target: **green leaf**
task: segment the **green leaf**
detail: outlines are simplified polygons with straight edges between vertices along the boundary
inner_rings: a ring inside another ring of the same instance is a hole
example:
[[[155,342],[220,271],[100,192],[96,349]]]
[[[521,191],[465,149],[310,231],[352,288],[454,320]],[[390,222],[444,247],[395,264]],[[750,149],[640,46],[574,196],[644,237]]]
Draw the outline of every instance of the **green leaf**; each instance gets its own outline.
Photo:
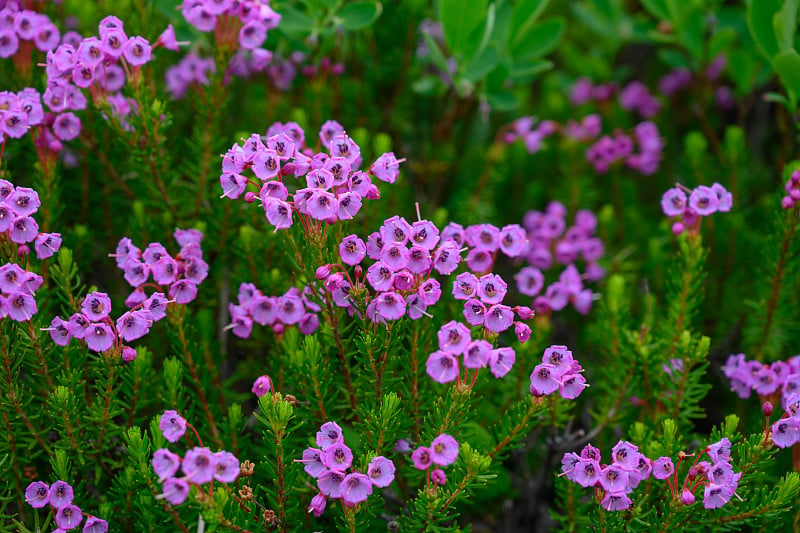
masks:
[[[445,40],[453,55],[461,56],[469,44],[469,35],[484,22],[487,16],[488,4],[487,0],[439,0],[439,19],[442,24]]]
[[[487,100],[492,109],[499,111],[510,111],[516,109],[519,104],[517,97],[512,91],[501,89],[488,93],[487,94]]]
[[[800,55],[792,48],[782,51],[777,54],[774,59],[773,64],[775,70],[779,76],[789,96],[789,99],[793,106],[797,101],[798,96],[800,96]]]
[[[545,55],[554,49],[563,36],[566,28],[566,21],[561,17],[554,17],[539,24],[533,28],[522,38],[518,42],[512,49],[512,55],[517,62],[527,59],[537,58]]]
[[[346,5],[337,13],[338,25],[348,31],[360,30],[369,26],[379,17],[382,11],[382,3],[373,1],[361,1],[352,3]]]
[[[310,34],[314,27],[314,20],[303,12],[287,6],[281,8],[281,20],[279,26],[280,31],[289,34]]]
[[[511,25],[511,40],[510,45],[513,47],[519,39],[533,27],[541,14],[548,4],[550,0],[521,0],[514,3],[513,15]]]
[[[748,4],[747,15],[748,26],[755,42],[760,51],[770,60],[780,51],[773,23],[775,14],[781,10],[781,4],[780,0],[753,0]]]
[[[773,23],[776,39],[779,49],[783,50],[789,48],[793,47],[794,36],[797,25],[798,0],[784,0],[783,6],[773,17]]]
[[[515,81],[522,81],[530,78],[553,67],[553,62],[541,59],[539,60],[535,60],[518,65],[515,65],[510,74],[510,78]]]
[[[499,55],[496,48],[492,46],[484,49],[483,53],[479,56],[473,59],[469,65],[464,69],[463,77],[474,83],[481,81],[498,63]]]

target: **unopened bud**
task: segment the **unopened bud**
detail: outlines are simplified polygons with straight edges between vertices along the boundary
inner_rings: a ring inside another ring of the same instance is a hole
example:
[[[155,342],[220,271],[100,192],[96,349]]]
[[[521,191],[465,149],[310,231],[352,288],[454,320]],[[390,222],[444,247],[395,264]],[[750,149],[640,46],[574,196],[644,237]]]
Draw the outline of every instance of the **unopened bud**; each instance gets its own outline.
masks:
[[[518,306],[513,309],[517,314],[521,320],[526,320],[531,319],[534,315],[534,311],[530,307],[522,306]]]
[[[332,269],[330,264],[326,264],[317,268],[315,275],[316,279],[321,280],[325,280],[331,275]]]
[[[762,411],[766,417],[770,417],[773,411],[773,405],[770,401],[765,401],[762,405]]]
[[[281,175],[286,176],[294,175],[296,172],[296,167],[295,163],[288,162],[281,169]]]
[[[693,504],[695,500],[695,498],[692,492],[687,489],[684,489],[681,494],[680,498],[682,503],[687,506]]]
[[[244,198],[245,202],[249,203],[253,203],[257,201],[258,199],[258,195],[251,191],[249,191],[245,193]]]

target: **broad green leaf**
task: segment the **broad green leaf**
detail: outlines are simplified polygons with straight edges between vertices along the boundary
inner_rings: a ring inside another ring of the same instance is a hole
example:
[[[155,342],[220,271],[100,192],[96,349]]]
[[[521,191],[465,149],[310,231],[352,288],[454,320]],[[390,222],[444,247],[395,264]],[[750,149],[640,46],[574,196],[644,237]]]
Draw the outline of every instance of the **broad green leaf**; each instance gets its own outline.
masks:
[[[539,24],[534,27],[524,35],[512,49],[512,55],[515,59],[515,62],[520,62],[525,59],[539,57],[543,56],[552,51],[561,39],[566,29],[566,25],[565,20],[561,17],[553,17]]]
[[[798,96],[800,96],[800,55],[792,48],[779,52],[775,57],[773,63],[773,67],[780,78],[789,96],[790,102],[794,105],[797,101]]]
[[[489,43],[496,46],[500,55],[503,55],[508,48],[508,42],[509,42],[513,12],[514,6],[508,3],[504,3],[496,9],[494,29],[493,30]]]
[[[512,91],[500,90],[487,93],[487,100],[492,109],[499,111],[510,111],[516,109],[519,104],[517,97]]]
[[[513,47],[519,39],[533,27],[541,14],[548,4],[550,0],[518,0],[514,5],[511,27],[511,40],[509,44]]]
[[[734,82],[738,94],[742,95],[750,93],[753,89],[756,75],[756,62],[753,54],[740,50],[736,49],[728,53],[728,63],[727,72]]]
[[[706,16],[702,10],[696,9],[682,13],[681,24],[676,30],[678,36],[680,41],[689,52],[696,65],[700,64],[702,60],[706,26]]]
[[[278,29],[287,34],[310,34],[314,26],[314,20],[303,12],[287,6],[281,8],[281,19]]]
[[[488,0],[439,0],[439,19],[442,24],[445,40],[453,55],[459,56],[463,54],[468,45],[470,34],[479,26],[483,27],[487,15],[488,5]]]
[[[511,71],[510,78],[515,81],[521,81],[529,79],[540,73],[548,70],[553,67],[553,63],[548,60],[534,60],[534,61],[515,66]]]
[[[747,19],[750,32],[758,48],[770,61],[780,50],[775,33],[775,28],[773,24],[775,14],[779,12],[781,8],[781,4],[780,0],[751,0],[747,9]]]
[[[737,32],[732,28],[728,27],[726,28],[721,28],[712,35],[708,45],[709,58],[713,58],[722,53],[729,53],[737,39]]]
[[[488,73],[496,67],[499,59],[499,55],[495,47],[491,46],[484,49],[483,53],[479,56],[473,59],[469,65],[465,69],[462,76],[474,83],[481,81]]]
[[[798,0],[784,0],[783,6],[773,17],[773,22],[776,39],[779,49],[782,50],[793,47],[794,36],[797,25]]]
[[[380,2],[368,1],[361,1],[345,5],[336,15],[339,21],[339,26],[348,31],[353,31],[365,28],[372,24],[380,15],[382,11],[382,5]]]

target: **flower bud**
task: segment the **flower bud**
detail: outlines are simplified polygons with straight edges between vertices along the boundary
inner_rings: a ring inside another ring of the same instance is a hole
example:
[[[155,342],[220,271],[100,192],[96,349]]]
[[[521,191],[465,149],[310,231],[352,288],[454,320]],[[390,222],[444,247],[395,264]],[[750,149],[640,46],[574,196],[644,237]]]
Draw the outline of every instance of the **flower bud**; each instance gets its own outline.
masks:
[[[695,500],[695,498],[692,492],[687,489],[684,489],[681,494],[680,498],[682,503],[687,506],[693,504]]]
[[[770,401],[765,401],[762,405],[762,411],[766,417],[770,417],[773,411],[773,405]]]
[[[679,235],[683,233],[685,229],[684,225],[680,222],[675,222],[672,226],[672,231],[674,235]]]
[[[534,311],[530,307],[522,306],[517,306],[513,308],[513,309],[521,320],[527,320],[531,319],[534,315]]]
[[[356,278],[361,278],[363,274],[363,269],[360,265],[356,265],[354,270]]]
[[[251,191],[249,191],[245,193],[244,198],[245,202],[249,203],[253,203],[257,201],[258,199],[258,195]]]
[[[136,349],[129,346],[124,346],[122,350],[122,355],[121,353],[122,359],[126,362],[130,362],[136,359],[137,355]]]
[[[325,280],[331,275],[332,269],[330,264],[326,264],[317,268],[315,275],[316,279],[321,280]]]
[[[284,165],[281,169],[281,175],[286,176],[294,175],[296,172],[296,164],[291,162],[289,162]]]
[[[784,196],[781,201],[781,205],[783,209],[789,209],[793,207],[794,205],[794,201],[792,198],[788,196]]]

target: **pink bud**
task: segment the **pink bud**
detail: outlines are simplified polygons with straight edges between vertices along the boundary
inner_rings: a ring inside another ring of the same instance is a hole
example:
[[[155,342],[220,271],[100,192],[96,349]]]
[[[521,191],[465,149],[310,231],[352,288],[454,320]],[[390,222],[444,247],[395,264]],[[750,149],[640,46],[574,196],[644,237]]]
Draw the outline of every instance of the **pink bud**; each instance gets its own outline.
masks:
[[[792,198],[788,196],[784,196],[781,201],[781,205],[783,209],[789,209],[793,207],[794,205],[794,200],[792,200]]]
[[[770,417],[773,411],[773,405],[770,401],[765,401],[762,405],[762,411],[766,417]]]
[[[122,350],[122,359],[126,362],[130,362],[136,359],[137,353],[134,348],[128,346],[124,346]]]
[[[687,506],[693,504],[695,500],[695,498],[692,492],[687,489],[684,489],[681,494],[680,498],[682,503]]]
[[[672,226],[672,231],[674,235],[679,235],[683,233],[685,229],[683,224],[679,222],[675,222]]]
[[[249,203],[253,203],[257,201],[258,199],[258,195],[251,191],[249,191],[245,193],[244,198],[245,202]]]
[[[277,322],[271,325],[274,333],[277,335],[281,335],[283,334],[285,330],[285,326],[281,323]]]
[[[363,274],[363,269],[360,265],[356,265],[354,270],[356,278],[361,278]]]
[[[527,320],[531,319],[534,315],[534,311],[530,307],[522,306],[517,306],[513,308],[513,309],[521,320]]]
[[[17,249],[18,256],[22,257],[23,256],[31,252],[28,246],[24,244],[22,244],[18,246],[18,251]]]
[[[324,280],[328,278],[331,274],[332,270],[330,264],[326,264],[317,268],[315,276],[317,280]]]
[[[292,162],[289,162],[284,165],[281,169],[280,173],[284,176],[288,176],[293,175],[296,173],[296,164]]]

